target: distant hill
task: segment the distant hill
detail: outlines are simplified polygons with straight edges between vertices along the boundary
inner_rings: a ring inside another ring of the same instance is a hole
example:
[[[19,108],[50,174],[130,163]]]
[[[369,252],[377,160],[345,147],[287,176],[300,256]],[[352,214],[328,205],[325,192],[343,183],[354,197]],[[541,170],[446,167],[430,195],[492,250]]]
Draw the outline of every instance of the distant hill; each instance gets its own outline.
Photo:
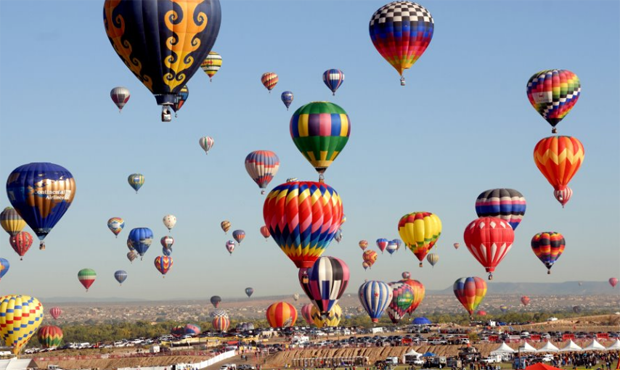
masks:
[[[573,281],[558,283],[523,283],[525,282],[510,283],[500,282],[496,283],[487,281],[487,296],[492,295],[511,295],[527,293],[527,295],[616,295],[620,294],[620,289],[613,288],[606,282],[601,282]],[[443,290],[427,291],[427,294],[448,294],[453,295],[453,288],[450,286]]]

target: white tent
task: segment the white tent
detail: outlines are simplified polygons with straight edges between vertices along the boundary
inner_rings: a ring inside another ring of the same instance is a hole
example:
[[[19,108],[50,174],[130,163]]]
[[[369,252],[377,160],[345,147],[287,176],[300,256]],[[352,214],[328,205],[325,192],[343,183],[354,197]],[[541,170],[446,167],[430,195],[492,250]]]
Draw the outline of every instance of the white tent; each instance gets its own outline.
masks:
[[[416,351],[412,349],[412,350],[404,354],[402,359],[402,363],[406,363],[404,364],[410,363],[406,360],[412,361],[418,359],[423,354],[416,352]]]
[[[12,359],[4,360],[0,360],[0,369],[3,370],[26,370],[29,366],[32,360],[30,359],[24,359],[10,358]]]
[[[606,348],[602,345],[595,339],[588,345],[589,346],[583,348],[584,351],[597,350],[606,350]]]
[[[558,347],[557,347],[550,342],[548,340],[544,346],[537,350],[537,352],[557,352],[559,351]]]
[[[525,352],[523,353],[531,352],[535,352],[537,351],[535,347],[531,346],[528,342],[525,342],[524,345],[519,347],[519,352]]]
[[[560,350],[560,352],[577,351],[582,351],[582,348],[580,347],[571,340],[569,340],[568,344]]]
[[[610,346],[605,349],[607,350],[620,350],[620,340],[618,339],[616,339],[616,341],[610,345]]]
[[[492,355],[500,355],[506,353],[513,353],[517,352],[517,351],[513,349],[504,342],[502,342],[502,343],[499,347],[489,353]]]

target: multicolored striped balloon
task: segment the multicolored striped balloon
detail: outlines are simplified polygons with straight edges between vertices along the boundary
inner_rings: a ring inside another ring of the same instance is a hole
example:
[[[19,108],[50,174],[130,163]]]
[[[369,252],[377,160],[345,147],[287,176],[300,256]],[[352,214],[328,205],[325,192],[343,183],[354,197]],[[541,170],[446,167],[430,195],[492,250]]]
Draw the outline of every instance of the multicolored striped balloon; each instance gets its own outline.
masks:
[[[550,231],[548,232],[544,232],[538,233],[532,238],[531,243],[532,250],[539,259],[548,269],[548,274],[551,274],[551,269],[556,261],[562,254],[565,248],[565,239],[561,233]]]
[[[360,248],[364,251],[368,246],[369,244],[367,240],[360,240],[358,244]]]
[[[335,104],[327,102],[312,102],[301,107],[295,111],[290,121],[290,134],[297,148],[312,165],[321,176],[339,155],[347,143],[351,132],[351,126],[349,118],[346,112],[339,106]]]
[[[270,72],[265,72],[261,77],[261,81],[265,88],[267,88],[269,92],[269,94],[274,87],[275,87],[278,82],[278,76],[276,73]]]
[[[111,232],[117,237],[119,233],[124,229],[125,223],[123,219],[119,217],[113,217],[108,220],[107,225]]]
[[[439,260],[439,255],[435,253],[429,253],[426,258],[430,265],[434,267],[434,266]]]
[[[244,239],[246,234],[244,230],[234,230],[232,234],[235,241],[240,244]]]
[[[94,269],[86,268],[85,269],[81,269],[78,273],[78,279],[81,284],[85,287],[87,292],[88,292],[88,290],[92,285],[96,279],[97,275]]]
[[[511,189],[498,188],[484,191],[478,197],[475,204],[475,207],[478,217],[496,217],[506,220],[511,226],[515,230],[522,220],[526,210],[526,201],[522,194],[517,190]]]
[[[323,74],[323,81],[327,87],[331,90],[334,96],[339,87],[343,84],[345,77],[344,73],[340,70],[336,69],[328,69]]]
[[[324,256],[316,260],[312,267],[308,268],[301,268],[298,274],[300,285],[308,297],[315,305],[321,314],[327,315],[328,313],[341,297],[348,285],[350,274],[348,265],[340,259],[334,257]]]
[[[338,326],[341,320],[342,316],[342,308],[336,303],[329,311],[327,314],[322,314],[316,306],[311,306],[311,318],[313,322],[317,328],[328,327],[334,327]]]
[[[359,289],[358,292],[359,299],[363,307],[370,317],[373,323],[377,323],[385,310],[393,299],[393,295],[392,290],[386,282],[371,280],[362,284]]]
[[[10,236],[14,236],[18,233],[23,230],[26,225],[26,223],[23,219],[13,207],[6,207],[0,214],[0,223],[2,227]]]
[[[430,43],[434,33],[434,21],[429,11],[421,5],[408,1],[396,1],[387,4],[378,9],[373,15],[370,21],[369,28],[370,37],[377,51],[397,70],[401,77],[401,86],[405,85],[403,74],[404,70],[410,68],[422,55]]]
[[[284,105],[286,106],[287,110],[287,112],[294,99],[294,94],[290,91],[286,91],[281,94],[281,99]]]
[[[180,91],[176,94],[175,100],[173,105],[171,106],[174,111],[177,112],[180,110],[185,103],[189,96],[189,90],[187,86],[183,86]],[[175,116],[176,118],[176,113]]]
[[[203,71],[209,76],[211,83],[212,81],[212,77],[218,72],[222,65],[222,59],[221,55],[215,52],[211,51],[203,61],[200,66]]]
[[[554,187],[554,195],[559,202],[564,206],[572,194],[572,191],[565,193],[561,193],[567,188],[570,181],[577,172],[583,162],[585,154],[585,150],[582,143],[576,138],[568,136],[554,136],[541,139],[534,148],[534,160],[538,168],[548,181]]]
[[[200,326],[192,324],[186,324],[184,327],[184,334],[193,336],[197,335],[201,333],[201,329]]]
[[[398,250],[398,245],[393,241],[389,241],[387,246],[386,248],[387,252],[391,255]]]
[[[293,261],[298,268],[310,268],[329,245],[340,226],[343,212],[342,200],[336,191],[327,184],[318,182],[299,182],[295,181],[279,185],[269,193],[264,203],[263,214],[265,224],[269,229],[271,236],[284,253]]]
[[[230,326],[230,320],[228,316],[229,315],[217,315],[212,321],[212,325],[214,330],[225,333],[226,332],[227,332]]]
[[[490,217],[482,217],[471,222],[466,228],[464,232],[464,238],[466,246],[470,252],[489,274],[489,280],[492,280],[492,273],[511,248],[514,241],[514,232],[512,227],[503,219]]]
[[[145,176],[139,173],[135,173],[130,175],[129,175],[127,180],[130,186],[135,190],[137,195],[139,189],[141,188],[145,181]]]
[[[250,176],[261,189],[262,189],[261,194],[265,193],[265,189],[278,172],[280,162],[278,157],[274,152],[267,150],[258,150],[250,153],[246,156],[245,165],[246,170]]]
[[[12,347],[13,355],[18,355],[24,345],[26,345],[30,339],[35,334],[43,319],[44,306],[36,298],[24,295],[5,295],[0,298],[0,336],[7,347]]]
[[[419,266],[422,267],[422,262],[429,250],[433,248],[442,232],[442,224],[439,217],[429,212],[414,212],[405,215],[399,220],[398,227],[399,234],[403,241],[420,261]]]
[[[313,316],[312,318],[312,313],[313,309],[316,310],[316,307],[311,303],[307,304],[305,304],[301,309],[301,314],[304,319],[308,325],[313,325],[314,323]]]
[[[412,288],[414,295],[414,299],[411,305],[407,311],[408,314],[410,315],[414,312],[424,299],[425,295],[425,286],[420,282],[416,280],[410,279],[410,273],[408,277],[405,277],[405,273],[403,273],[403,279],[399,281],[408,285]]]
[[[407,314],[410,307],[414,301],[414,293],[411,286],[402,282],[392,282],[388,284],[392,290],[393,298],[386,310],[393,324],[397,324]]]
[[[174,238],[170,236],[165,236],[160,239],[160,242],[163,248],[168,249],[172,248],[172,247],[174,244]]]
[[[154,261],[154,264],[156,268],[162,275],[162,277],[166,277],[165,276],[172,266],[173,265],[173,261],[172,257],[168,256],[157,256]]]
[[[225,247],[227,251],[228,251],[231,256],[235,248],[235,241],[231,240],[229,240],[225,243]]]
[[[474,312],[485,296],[487,291],[487,284],[482,278],[476,277],[464,277],[457,279],[453,285],[453,290],[455,295],[458,300],[472,317]]]
[[[557,132],[556,126],[570,111],[574,106],[579,98],[581,92],[581,88],[579,79],[572,71],[553,69],[551,70],[545,70],[535,73],[529,80],[527,86],[527,95],[528,99],[536,111],[553,127],[552,134]]]
[[[214,139],[208,136],[206,136],[199,139],[199,144],[206,154],[208,155],[209,150],[213,147],[214,143]]]
[[[221,222],[221,227],[223,231],[227,234],[227,232],[231,227],[231,223],[229,221],[225,220]]]
[[[266,317],[269,324],[272,328],[284,328],[294,326],[297,319],[297,312],[294,306],[288,303],[284,302],[276,302],[268,307],[266,313]]]

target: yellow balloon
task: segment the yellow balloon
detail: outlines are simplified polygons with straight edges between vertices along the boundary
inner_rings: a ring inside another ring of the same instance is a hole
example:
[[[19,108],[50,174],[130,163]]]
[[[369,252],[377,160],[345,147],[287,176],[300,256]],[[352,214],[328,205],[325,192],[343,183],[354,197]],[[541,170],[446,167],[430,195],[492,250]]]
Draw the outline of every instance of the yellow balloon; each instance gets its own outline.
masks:
[[[428,252],[435,244],[441,234],[442,228],[441,220],[435,214],[428,212],[414,212],[404,215],[400,220],[398,226],[399,235],[403,241],[412,251],[420,261],[420,267],[422,266],[422,262]]]
[[[0,334],[6,346],[13,347],[13,353],[17,356],[22,348],[36,332],[42,321],[43,317],[44,307],[36,298],[23,295],[7,295],[0,297]]]
[[[12,236],[14,236],[21,232],[26,225],[25,221],[21,217],[14,208],[10,207],[6,207],[0,214],[0,224],[4,230]]]
[[[313,305],[311,312],[311,316],[313,320],[315,325],[319,328],[321,328],[325,326],[330,327],[335,327],[339,325],[342,315],[342,310],[340,306],[336,303],[330,310],[326,317],[321,316],[319,310]]]

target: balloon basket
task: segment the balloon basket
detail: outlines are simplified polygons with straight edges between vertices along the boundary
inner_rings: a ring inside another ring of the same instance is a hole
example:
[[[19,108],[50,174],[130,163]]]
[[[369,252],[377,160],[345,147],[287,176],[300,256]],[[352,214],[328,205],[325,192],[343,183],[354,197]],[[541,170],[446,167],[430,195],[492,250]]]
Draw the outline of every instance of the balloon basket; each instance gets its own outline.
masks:
[[[557,128],[554,127],[552,130],[552,133],[555,134],[557,133]]]
[[[261,193],[261,195],[264,195],[265,194],[265,190],[262,190]]]
[[[20,257],[20,261],[23,261],[23,257]]]
[[[549,271],[548,269],[547,274],[550,275],[551,273],[550,269]]]
[[[402,76],[401,75],[400,81],[400,85],[402,86],[406,86],[406,81],[404,77]]]
[[[421,268],[423,267],[423,263],[421,261],[419,264],[420,269]]]
[[[493,280],[493,275],[491,274],[489,274],[488,279],[488,280],[492,281],[490,280]]]

